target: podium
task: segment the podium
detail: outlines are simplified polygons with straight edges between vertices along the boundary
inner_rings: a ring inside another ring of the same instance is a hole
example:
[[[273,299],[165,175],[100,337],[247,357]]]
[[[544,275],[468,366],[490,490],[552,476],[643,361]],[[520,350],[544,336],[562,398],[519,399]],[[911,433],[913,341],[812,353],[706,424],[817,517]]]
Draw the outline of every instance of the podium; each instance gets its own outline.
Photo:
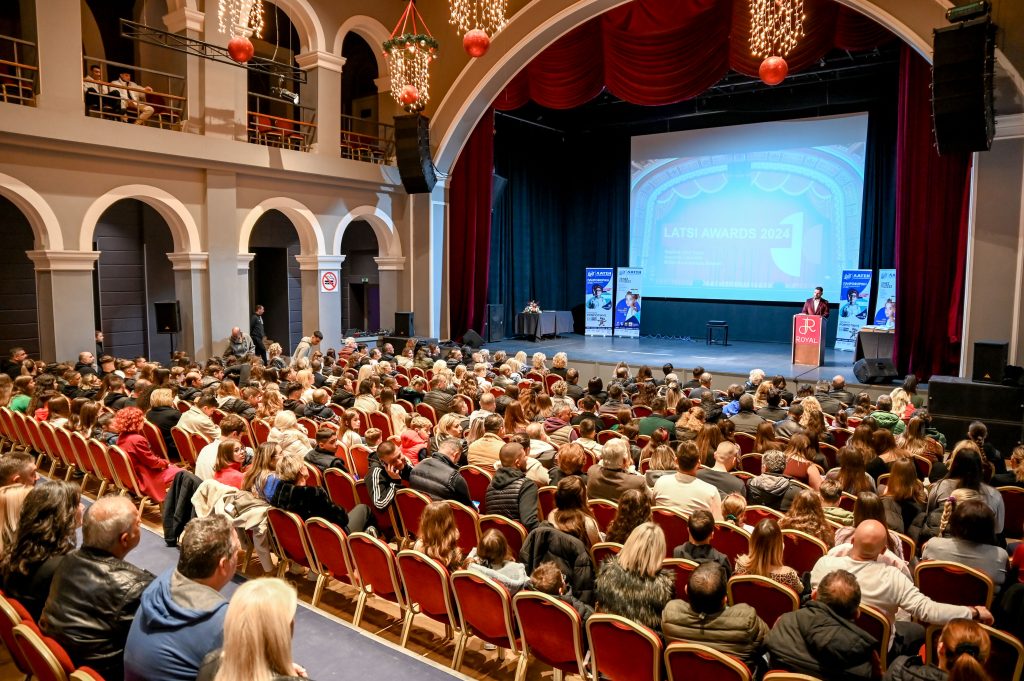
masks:
[[[798,314],[793,316],[791,363],[796,364],[817,367],[823,366],[824,360],[825,331],[827,319],[819,315]]]

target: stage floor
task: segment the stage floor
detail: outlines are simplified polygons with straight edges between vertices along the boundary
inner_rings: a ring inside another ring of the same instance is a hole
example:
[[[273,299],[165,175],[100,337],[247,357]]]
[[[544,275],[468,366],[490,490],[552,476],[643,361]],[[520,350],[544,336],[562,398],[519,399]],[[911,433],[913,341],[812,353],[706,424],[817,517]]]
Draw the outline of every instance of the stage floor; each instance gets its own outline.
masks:
[[[790,364],[791,349],[789,344],[731,341],[727,347],[720,344],[707,345],[703,342],[653,338],[595,337],[568,334],[536,342],[517,338],[485,344],[490,351],[503,350],[513,353],[522,350],[528,353],[542,352],[550,359],[557,352],[567,352],[571,365],[589,362],[614,365],[620,361],[627,361],[634,373],[637,367],[646,364],[652,368],[656,377],[660,377],[662,364],[671,362],[682,380],[689,380],[689,369],[699,365],[711,373],[746,376],[752,368],[761,368],[769,376],[781,374],[789,381],[813,382],[819,379],[831,380],[835,375],[842,375],[850,385],[859,385],[853,373],[854,353],[826,349],[823,367],[812,367]],[[872,394],[890,391],[894,385],[887,386],[867,386]]]

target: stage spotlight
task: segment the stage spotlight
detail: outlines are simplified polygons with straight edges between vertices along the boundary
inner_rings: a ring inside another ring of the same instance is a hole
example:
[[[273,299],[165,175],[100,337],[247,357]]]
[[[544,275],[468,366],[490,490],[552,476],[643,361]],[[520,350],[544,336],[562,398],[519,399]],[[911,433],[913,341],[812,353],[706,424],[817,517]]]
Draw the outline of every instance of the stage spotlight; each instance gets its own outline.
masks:
[[[955,23],[969,20],[988,15],[990,11],[990,3],[986,0],[978,0],[966,4],[949,8],[945,13],[945,18],[951,23]]]

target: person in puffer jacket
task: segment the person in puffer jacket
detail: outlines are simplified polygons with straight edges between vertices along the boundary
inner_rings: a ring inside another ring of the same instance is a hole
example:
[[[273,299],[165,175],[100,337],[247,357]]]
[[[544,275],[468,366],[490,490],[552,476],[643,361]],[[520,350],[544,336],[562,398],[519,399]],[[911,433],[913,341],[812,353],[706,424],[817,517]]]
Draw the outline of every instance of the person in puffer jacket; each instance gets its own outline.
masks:
[[[787,461],[785,454],[778,450],[769,450],[762,455],[762,474],[750,479],[747,484],[747,500],[750,505],[762,505],[786,513],[795,497],[802,489],[797,485],[793,485],[791,479],[783,474]]]

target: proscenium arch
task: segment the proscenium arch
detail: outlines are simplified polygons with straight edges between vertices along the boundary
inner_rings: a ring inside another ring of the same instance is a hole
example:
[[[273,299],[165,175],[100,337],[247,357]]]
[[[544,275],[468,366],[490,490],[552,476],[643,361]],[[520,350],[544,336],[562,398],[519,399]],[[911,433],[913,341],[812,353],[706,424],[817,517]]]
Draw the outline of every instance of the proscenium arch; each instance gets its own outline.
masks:
[[[36,249],[64,251],[63,236],[56,216],[52,209],[42,196],[23,182],[11,176],[0,173],[0,195],[11,201],[25,216],[31,227],[33,233]]]
[[[364,15],[356,15],[347,19],[341,26],[335,36],[332,53],[338,56],[342,56],[342,49],[345,37],[350,33],[354,32],[366,41],[375,55],[378,72],[378,78],[386,77],[389,73],[386,59],[383,53],[383,43],[390,38],[390,34],[384,25],[374,18]]]
[[[377,240],[380,257],[402,257],[401,244],[391,217],[386,212],[375,206],[366,205],[357,207],[348,212],[342,219],[335,234],[333,246],[331,253],[340,256],[343,237],[346,230],[351,223],[358,220],[366,221],[372,228]]]
[[[109,191],[94,201],[87,210],[83,219],[80,235],[79,250],[84,251],[93,251],[93,237],[98,221],[105,211],[118,201],[129,199],[139,200],[153,208],[163,219],[171,231],[176,253],[201,253],[199,231],[194,218],[182,201],[162,189],[148,185],[137,184],[119,187]]]
[[[249,252],[249,243],[252,232],[259,218],[269,210],[278,210],[290,220],[299,237],[301,255],[326,255],[324,238],[319,221],[311,210],[295,199],[284,197],[275,197],[263,201],[248,212],[243,220],[240,232],[238,253],[243,256]]]
[[[294,26],[299,37],[300,47],[296,54],[300,53],[320,51],[325,49],[326,41],[324,32],[316,12],[307,0],[275,0],[265,3],[276,6],[285,14]],[[214,16],[208,12],[207,20]]]
[[[463,147],[486,109],[508,83],[538,54],[569,31],[603,13],[632,0],[533,0],[511,18],[507,26],[495,38],[488,53],[480,58],[471,60],[448,89],[434,114],[431,127],[431,136],[436,141],[435,164],[441,172],[450,173]],[[922,18],[934,15],[933,26],[947,25],[943,14],[948,3],[932,0],[833,0],[869,17],[890,30],[930,62],[932,58],[930,28]],[[1020,88],[1020,76],[997,49],[1000,61]]]

